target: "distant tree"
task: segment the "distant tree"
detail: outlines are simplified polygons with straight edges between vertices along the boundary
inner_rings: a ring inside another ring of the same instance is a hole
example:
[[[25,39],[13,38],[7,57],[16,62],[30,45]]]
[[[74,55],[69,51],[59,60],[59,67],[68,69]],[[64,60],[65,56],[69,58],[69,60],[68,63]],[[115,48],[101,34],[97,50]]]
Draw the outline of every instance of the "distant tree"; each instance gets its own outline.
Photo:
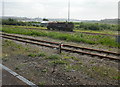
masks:
[[[44,18],[43,21],[50,21],[48,19]]]
[[[17,20],[10,18],[8,20],[9,22],[13,22]]]
[[[7,25],[16,25],[17,21],[17,20],[10,18],[8,19],[3,19],[2,22],[3,26],[4,24]]]

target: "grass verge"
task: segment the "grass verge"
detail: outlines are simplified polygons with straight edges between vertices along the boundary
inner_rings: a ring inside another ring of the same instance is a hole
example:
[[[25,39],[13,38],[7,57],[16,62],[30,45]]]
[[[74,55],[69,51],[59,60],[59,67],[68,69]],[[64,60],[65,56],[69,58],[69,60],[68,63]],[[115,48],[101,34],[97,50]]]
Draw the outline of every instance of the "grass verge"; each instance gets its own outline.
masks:
[[[116,41],[116,38],[115,37],[100,35],[90,35],[79,33],[74,33],[72,34],[59,32],[52,31],[54,32],[44,31],[39,31],[39,32],[36,30],[32,30],[20,28],[15,28],[3,27],[2,31],[8,33],[20,34],[34,36],[45,36],[56,39],[69,41],[76,42],[80,42],[90,44],[99,44],[112,47],[120,47],[120,43],[119,45]]]

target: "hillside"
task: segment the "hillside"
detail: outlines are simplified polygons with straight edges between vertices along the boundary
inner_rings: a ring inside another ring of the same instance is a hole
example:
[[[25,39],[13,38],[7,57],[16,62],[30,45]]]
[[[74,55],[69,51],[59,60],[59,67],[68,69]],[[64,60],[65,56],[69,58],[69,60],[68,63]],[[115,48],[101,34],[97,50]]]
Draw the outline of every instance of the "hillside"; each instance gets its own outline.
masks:
[[[95,23],[99,23],[112,24],[118,24],[118,19],[117,18],[115,19],[109,19],[95,20],[84,20],[74,19],[70,19],[70,21],[75,22],[86,22]],[[7,16],[6,16],[2,19],[6,19],[11,18],[16,19],[20,21],[27,21],[25,22],[31,21],[40,22],[44,19],[42,18],[37,17],[39,18],[33,18],[21,17]],[[55,19],[51,18],[46,18],[50,21],[67,21],[67,19],[63,18],[53,18]],[[1,16],[0,18],[2,18]]]
[[[101,20],[100,23],[104,23],[111,24],[118,24],[118,19],[103,19],[105,20]]]

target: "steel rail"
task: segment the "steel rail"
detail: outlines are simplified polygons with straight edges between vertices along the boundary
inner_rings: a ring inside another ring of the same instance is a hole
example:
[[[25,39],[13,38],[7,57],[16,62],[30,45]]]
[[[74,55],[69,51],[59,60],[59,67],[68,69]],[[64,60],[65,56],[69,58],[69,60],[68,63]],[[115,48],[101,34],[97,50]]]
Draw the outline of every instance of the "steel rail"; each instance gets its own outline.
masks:
[[[82,47],[71,45],[67,44],[63,44],[63,47],[67,47],[72,48],[86,50],[93,51],[97,52],[102,53],[110,54],[118,56],[120,55],[119,53],[107,51],[95,49]],[[23,37],[15,35],[7,34],[3,33],[2,35],[10,36],[19,38],[24,39],[26,39],[39,42],[51,44],[58,45],[61,43],[47,41],[35,39],[31,38]]]
[[[112,60],[116,60],[120,61],[120,59],[117,57],[113,57],[105,56],[98,54],[91,53],[85,52],[74,50],[67,49],[65,48],[61,48],[61,49],[69,52],[78,53],[86,55],[94,56],[102,58],[107,58]]]
[[[76,50],[67,49],[65,48],[61,48],[61,50],[69,52],[78,53],[86,55],[95,56],[102,58],[107,58],[107,59],[120,61],[120,59],[118,57],[114,57],[104,56],[99,54],[95,54],[87,52],[80,51]],[[26,43],[38,45],[52,48],[58,48],[58,46],[54,46],[45,44],[43,44],[36,42],[28,41],[16,38],[11,37],[13,38],[7,36],[3,36],[1,37],[5,38],[18,41]]]
[[[69,47],[72,48],[85,50],[94,51],[101,53],[111,54],[119,56],[120,54],[119,53],[107,51],[95,49],[82,47],[75,46],[66,44],[64,44],[65,47]]]
[[[13,38],[4,36],[1,37],[5,38],[18,41],[26,43],[38,45],[48,47],[53,48],[57,48],[57,46],[48,45],[35,42],[28,41],[20,39]]]
[[[23,37],[15,35],[7,34],[3,33],[2,35],[6,35],[7,36],[19,38],[24,39],[26,39],[39,42],[46,43],[50,44],[59,45],[59,43],[46,41],[42,40],[35,39],[31,38]]]

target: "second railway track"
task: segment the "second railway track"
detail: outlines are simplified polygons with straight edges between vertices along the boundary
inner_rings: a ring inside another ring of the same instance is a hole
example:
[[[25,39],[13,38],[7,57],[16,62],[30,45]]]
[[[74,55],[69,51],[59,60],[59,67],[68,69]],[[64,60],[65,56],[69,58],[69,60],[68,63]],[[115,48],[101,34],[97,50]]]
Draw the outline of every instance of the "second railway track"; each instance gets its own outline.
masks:
[[[101,58],[107,58],[107,59],[120,61],[120,57],[119,59],[120,54],[119,53],[107,51],[95,49],[82,47],[71,45],[67,44],[63,44],[62,48],[61,46],[61,51],[65,51],[69,52],[78,53],[86,55],[95,56]],[[36,39],[32,38],[25,37],[21,36],[15,35],[4,33],[2,33],[2,37],[5,38],[18,41],[32,44],[43,46],[53,48],[60,48],[58,47],[62,45],[61,44],[56,42],[52,42],[41,40]]]

